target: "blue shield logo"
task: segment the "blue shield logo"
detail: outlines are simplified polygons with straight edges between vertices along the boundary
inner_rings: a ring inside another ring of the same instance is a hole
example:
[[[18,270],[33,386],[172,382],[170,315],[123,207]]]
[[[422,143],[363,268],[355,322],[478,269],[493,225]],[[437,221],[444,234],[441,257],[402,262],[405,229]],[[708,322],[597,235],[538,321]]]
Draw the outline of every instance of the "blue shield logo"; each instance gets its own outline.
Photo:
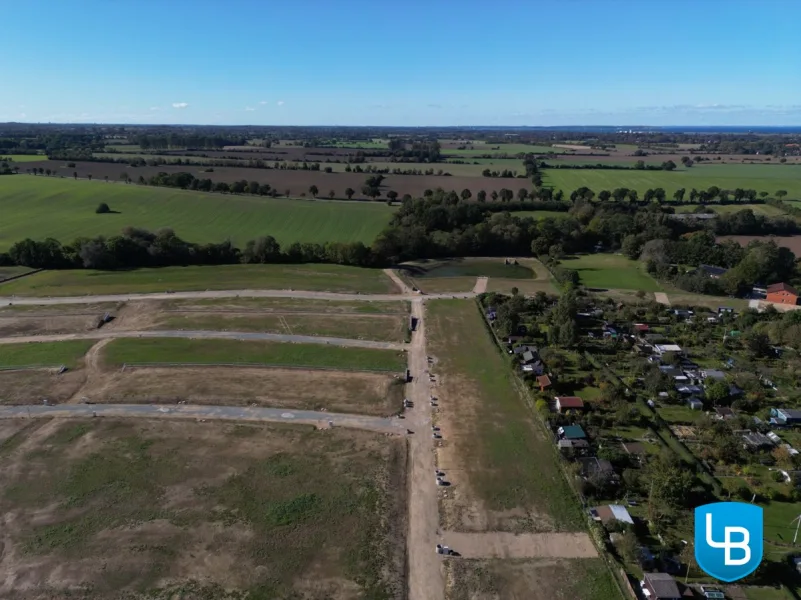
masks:
[[[750,504],[735,502],[720,502],[700,506],[695,509],[695,558],[701,569],[713,577],[724,582],[731,582],[741,579],[755,571],[763,558],[763,508]]]

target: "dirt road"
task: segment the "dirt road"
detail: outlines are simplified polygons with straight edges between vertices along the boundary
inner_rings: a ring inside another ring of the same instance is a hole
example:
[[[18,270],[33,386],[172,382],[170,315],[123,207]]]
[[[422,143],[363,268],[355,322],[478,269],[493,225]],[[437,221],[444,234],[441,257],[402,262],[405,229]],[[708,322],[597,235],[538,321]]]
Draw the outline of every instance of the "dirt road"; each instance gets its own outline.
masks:
[[[489,277],[478,277],[474,286],[473,291],[474,294],[481,294],[485,292],[487,288]]]
[[[395,434],[405,434],[406,426],[396,419],[335,413],[252,407],[180,405],[116,404],[65,404],[52,406],[10,406],[0,407],[0,419],[17,418],[59,418],[114,417],[191,419],[245,421],[286,422],[314,425],[321,428],[328,428],[332,422],[334,427],[343,427]]]
[[[414,293],[411,289],[400,277],[397,272],[393,269],[384,269],[383,272],[394,282],[401,292],[403,294],[408,295]]]
[[[408,364],[413,380],[407,387],[407,397],[414,402],[414,407],[408,411],[407,422],[414,434],[410,436],[410,472],[408,551],[409,573],[409,600],[443,600],[445,584],[441,562],[442,558],[435,554],[435,545],[440,542],[438,535],[439,518],[438,511],[438,489],[435,482],[435,457],[431,426],[430,390],[426,349],[424,309],[423,300],[412,301],[412,314],[419,320],[408,350]]]
[[[217,291],[201,291],[141,294],[120,294],[54,297],[0,297],[0,305],[42,305],[81,304],[151,300],[209,299],[242,297],[251,298],[285,298],[354,301],[391,301],[420,299],[420,295],[398,294],[356,294],[287,290],[219,290]],[[435,299],[448,298],[471,298],[476,295],[472,292],[425,295],[427,298]]]
[[[587,533],[541,533],[517,534],[502,532],[470,533],[452,532],[444,532],[442,536],[445,544],[453,548],[464,558],[497,558],[512,559],[535,558],[594,558],[598,556],[597,550]]]
[[[101,330],[77,333],[29,336],[15,336],[0,338],[0,344],[8,344],[34,342],[49,342],[71,340],[107,340],[119,338],[169,338],[214,339],[287,342],[292,343],[321,344],[348,347],[357,347],[375,349],[406,350],[406,345],[398,343],[316,336],[310,336],[248,332],[216,331],[170,330],[129,331],[119,330]]]
[[[663,292],[654,292],[654,298],[657,303],[667,306],[671,306],[669,298],[667,294]]]

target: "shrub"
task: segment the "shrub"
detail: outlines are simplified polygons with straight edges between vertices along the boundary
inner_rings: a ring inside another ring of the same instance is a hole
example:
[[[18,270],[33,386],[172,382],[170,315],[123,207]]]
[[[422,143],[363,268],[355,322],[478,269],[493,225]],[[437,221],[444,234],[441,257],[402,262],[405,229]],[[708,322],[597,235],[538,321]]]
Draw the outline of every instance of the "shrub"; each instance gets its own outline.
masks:
[[[109,207],[107,203],[104,202],[99,204],[95,211],[97,215],[98,214],[104,214],[109,213],[111,212]]]

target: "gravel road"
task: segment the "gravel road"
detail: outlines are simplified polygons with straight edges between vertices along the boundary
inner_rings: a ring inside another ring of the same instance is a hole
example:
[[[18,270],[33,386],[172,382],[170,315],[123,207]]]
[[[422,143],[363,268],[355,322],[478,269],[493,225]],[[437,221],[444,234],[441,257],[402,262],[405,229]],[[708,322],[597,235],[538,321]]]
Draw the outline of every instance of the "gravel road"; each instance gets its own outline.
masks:
[[[268,341],[313,344],[322,344],[346,347],[357,347],[375,349],[405,350],[406,346],[402,343],[382,342],[366,340],[311,336],[249,332],[219,331],[165,330],[132,331],[118,330],[111,330],[105,331],[101,329],[95,331],[67,334],[54,334],[30,336],[14,336],[0,338],[0,344],[8,344],[32,342],[49,342],[71,340],[97,340],[121,338],[172,338]]]
[[[17,418],[59,418],[112,417],[167,418],[270,422],[290,422],[327,428],[331,422],[335,426],[396,434],[406,434],[406,428],[398,423],[396,419],[334,413],[254,407],[179,405],[118,404],[64,404],[52,406],[35,405],[31,406],[8,406],[0,407],[0,419]]]

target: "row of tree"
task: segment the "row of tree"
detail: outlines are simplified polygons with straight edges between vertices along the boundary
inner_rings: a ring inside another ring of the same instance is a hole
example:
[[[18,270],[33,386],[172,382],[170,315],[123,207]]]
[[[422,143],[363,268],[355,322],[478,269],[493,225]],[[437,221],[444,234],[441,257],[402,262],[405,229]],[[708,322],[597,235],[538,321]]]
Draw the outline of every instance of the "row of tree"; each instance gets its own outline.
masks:
[[[347,243],[329,242],[324,244],[308,243],[293,243],[284,250],[271,235],[248,241],[243,249],[239,249],[230,242],[200,244],[183,241],[169,227],[155,232],[129,227],[119,235],[109,237],[79,238],[68,244],[49,238],[42,241],[26,239],[12,245],[7,253],[0,253],[0,264],[52,269],[79,268],[112,270],[179,265],[212,265],[246,263],[328,263],[359,266],[379,266],[383,263],[361,242]]]

